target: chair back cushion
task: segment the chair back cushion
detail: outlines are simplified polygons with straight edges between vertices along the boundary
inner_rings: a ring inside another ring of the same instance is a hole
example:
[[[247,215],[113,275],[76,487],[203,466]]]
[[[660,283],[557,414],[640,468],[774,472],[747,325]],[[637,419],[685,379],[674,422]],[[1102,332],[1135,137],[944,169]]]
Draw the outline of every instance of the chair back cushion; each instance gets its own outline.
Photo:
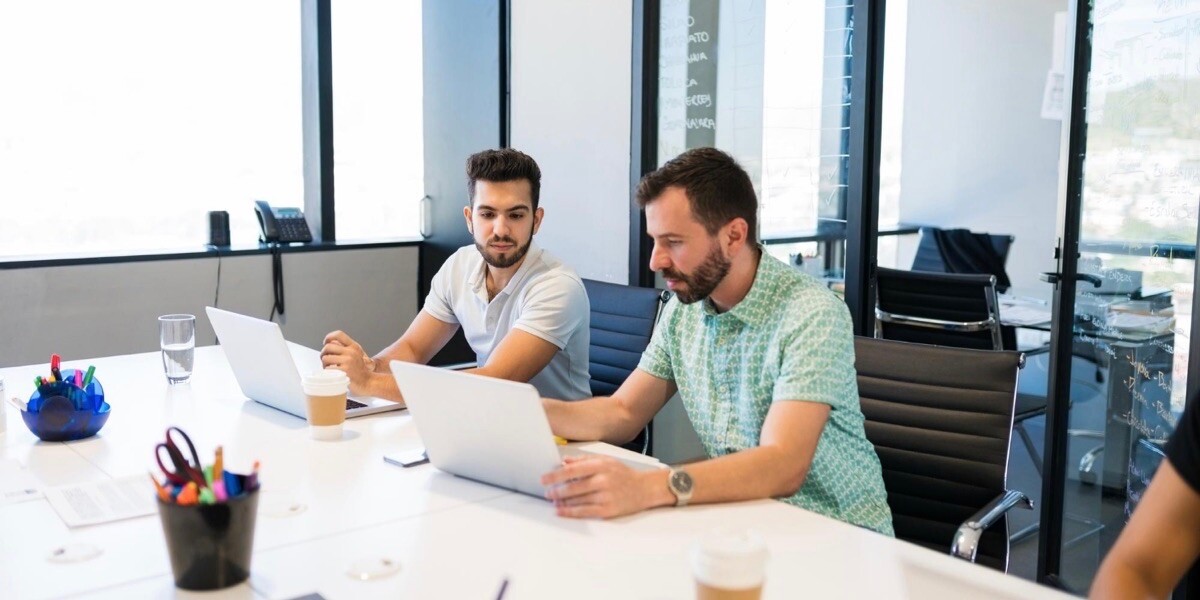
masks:
[[[589,353],[590,357],[591,391],[596,396],[611,395],[635,369],[651,337],[658,312],[661,294],[657,289],[635,287],[583,279],[591,307],[590,342]]]
[[[1020,353],[939,347],[857,337],[855,342],[858,385],[867,438],[873,443],[880,460],[896,537],[948,553],[958,526],[1006,489],[1006,473],[1013,421],[1014,402]],[[1007,519],[1002,520],[983,535],[977,562],[1005,570],[1008,551]]]
[[[989,275],[971,275],[906,271],[878,268],[876,275],[877,306],[880,310],[896,315],[960,322],[984,321],[990,317],[999,318],[998,308],[993,314],[987,300],[989,294],[994,295],[994,278]],[[917,343],[981,349],[995,349],[990,330],[967,332],[943,330],[880,321],[881,338]]]

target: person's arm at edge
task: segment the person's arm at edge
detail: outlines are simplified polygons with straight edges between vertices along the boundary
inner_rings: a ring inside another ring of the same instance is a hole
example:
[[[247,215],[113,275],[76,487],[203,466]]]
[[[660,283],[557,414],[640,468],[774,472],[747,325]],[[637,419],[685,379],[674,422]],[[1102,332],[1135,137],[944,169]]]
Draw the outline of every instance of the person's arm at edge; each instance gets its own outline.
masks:
[[[764,423],[759,446],[722,457],[689,464],[685,468],[694,481],[692,504],[715,503],[791,496],[803,485],[816,452],[817,443],[829,416],[830,406],[821,402],[783,401],[772,404]],[[559,515],[571,517],[614,517],[656,507],[675,505],[676,499],[667,486],[668,472],[664,470],[636,472],[613,460],[589,458],[568,461],[564,467],[542,479],[549,488],[548,497],[557,503]],[[606,488],[607,482],[627,477],[633,480]],[[608,475],[601,480],[595,475]]]
[[[1166,598],[1200,554],[1200,495],[1181,477],[1168,460],[1164,460],[1134,513],[1103,562],[1092,585],[1089,596],[1094,599],[1125,598]]]
[[[635,369],[612,396],[600,397],[575,401],[565,401],[547,398],[543,398],[543,405],[554,434],[570,440],[585,441],[598,440],[618,444],[632,440],[676,392],[675,382],[655,377],[640,369]]]

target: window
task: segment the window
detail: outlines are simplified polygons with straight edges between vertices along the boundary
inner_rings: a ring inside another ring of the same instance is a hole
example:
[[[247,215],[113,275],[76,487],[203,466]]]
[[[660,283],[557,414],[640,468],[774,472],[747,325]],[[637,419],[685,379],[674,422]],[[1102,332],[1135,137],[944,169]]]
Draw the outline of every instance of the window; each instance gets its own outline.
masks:
[[[419,209],[424,187],[422,96],[422,3],[409,1],[373,0],[332,4],[331,18],[334,98],[334,184],[336,188],[336,239],[341,240],[419,235]]]
[[[839,277],[844,266],[844,233],[846,209],[850,91],[850,50],[853,10],[847,1],[791,2],[786,0],[714,2],[667,0],[662,3],[660,33],[658,162],[662,164],[690,147],[715,146],[732,154],[751,176],[760,200],[759,235],[774,256],[801,264],[814,275]]]
[[[251,201],[260,198],[275,205],[303,206],[299,4],[245,2],[166,3],[154,1],[79,2],[0,2],[0,81],[5,81],[0,111],[0,256],[194,248],[207,241],[207,210],[228,210],[233,243],[251,243],[258,234]]]

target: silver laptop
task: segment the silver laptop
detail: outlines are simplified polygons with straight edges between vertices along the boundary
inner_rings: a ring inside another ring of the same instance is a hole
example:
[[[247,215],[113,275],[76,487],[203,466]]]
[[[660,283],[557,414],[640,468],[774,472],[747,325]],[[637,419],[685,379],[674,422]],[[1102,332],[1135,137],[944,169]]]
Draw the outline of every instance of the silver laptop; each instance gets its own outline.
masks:
[[[302,376],[322,369],[319,351],[286,343],[279,324],[211,307],[206,307],[207,315],[242,391],[248,398],[302,418],[306,418],[306,401],[301,382]],[[405,408],[402,404],[378,398],[351,396],[347,401],[347,418]]]
[[[543,498],[545,489],[540,482],[541,476],[557,468],[565,455],[592,454],[577,447],[556,445],[536,388],[531,385],[422,365],[392,361],[391,368],[418,431],[425,445],[428,458],[439,469],[463,477]],[[644,470],[662,468],[654,459],[617,448],[605,455],[627,453],[629,458],[614,457],[635,469]]]

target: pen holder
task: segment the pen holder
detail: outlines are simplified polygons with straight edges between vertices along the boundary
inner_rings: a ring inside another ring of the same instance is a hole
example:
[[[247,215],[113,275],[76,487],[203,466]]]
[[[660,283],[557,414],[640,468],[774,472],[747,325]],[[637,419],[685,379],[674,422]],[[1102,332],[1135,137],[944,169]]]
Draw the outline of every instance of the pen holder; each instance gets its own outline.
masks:
[[[215,590],[239,584],[249,577],[259,491],[256,487],[253,491],[235,497],[227,501],[208,504],[180,505],[158,499],[159,512],[176,587],[189,590]]]
[[[83,390],[69,381],[49,383],[39,386],[22,409],[21,415],[29,430],[43,441],[52,442],[77,440],[93,436],[104,426],[110,414],[110,405],[105,402],[103,386],[95,378]]]

